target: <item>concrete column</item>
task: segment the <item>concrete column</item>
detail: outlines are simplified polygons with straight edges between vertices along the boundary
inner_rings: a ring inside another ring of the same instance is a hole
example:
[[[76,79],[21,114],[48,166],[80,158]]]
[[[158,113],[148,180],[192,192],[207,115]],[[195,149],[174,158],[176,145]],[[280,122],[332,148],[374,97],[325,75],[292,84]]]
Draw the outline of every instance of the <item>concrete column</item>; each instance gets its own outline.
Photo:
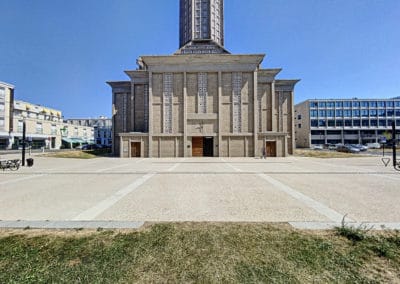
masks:
[[[257,157],[259,152],[258,145],[258,115],[262,115],[258,113],[258,74],[256,70],[253,74],[253,104],[254,116],[253,135],[253,144],[254,150],[253,148],[254,153],[254,157]]]
[[[358,135],[359,139],[357,140],[359,140],[359,144],[363,144],[362,143],[361,130],[358,130]]]
[[[119,140],[120,142],[120,158],[124,157],[123,156],[123,139],[121,135]],[[71,144],[72,146],[72,143]]]
[[[153,125],[153,85],[152,72],[149,72],[149,112],[148,117],[149,131],[149,140],[148,157],[151,158],[152,156],[152,145]]]
[[[271,131],[278,131],[277,118],[277,114],[275,104],[275,82],[272,82],[271,85],[271,123],[272,127]]]
[[[342,144],[344,144],[344,129],[341,129],[341,136]]]
[[[292,127],[290,133],[292,143],[292,147],[293,148],[289,149],[289,154],[293,155],[294,153],[294,149],[296,148],[295,131],[295,115],[294,96],[294,91],[291,91],[291,123],[292,121],[291,126]]]
[[[324,144],[325,144],[329,143],[327,141],[327,137],[328,133],[327,135],[327,130],[324,130],[324,134],[325,138],[324,136],[325,140],[324,138]]]
[[[218,72],[218,156],[221,157],[222,155],[222,146],[221,148],[222,142],[222,120],[221,122],[222,117],[221,113],[222,109],[222,71]]]
[[[184,72],[184,77],[183,96],[183,148],[184,154],[183,152],[183,157],[187,157],[187,74],[188,73]]]
[[[131,118],[130,120],[130,124],[128,128],[129,130],[127,131],[135,132],[135,94],[135,86],[133,82],[131,84],[131,91],[130,102],[130,106],[129,113]]]

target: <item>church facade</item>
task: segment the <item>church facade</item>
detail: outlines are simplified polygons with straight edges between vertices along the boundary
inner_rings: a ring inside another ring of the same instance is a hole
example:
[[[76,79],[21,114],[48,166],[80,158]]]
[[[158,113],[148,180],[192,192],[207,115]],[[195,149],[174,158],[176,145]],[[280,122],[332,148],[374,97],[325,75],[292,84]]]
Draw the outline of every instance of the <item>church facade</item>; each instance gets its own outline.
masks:
[[[294,88],[298,80],[279,80],[275,78],[282,69],[262,69],[261,64],[265,55],[261,54],[248,54],[238,55],[230,54],[224,47],[223,0],[180,0],[180,48],[175,54],[166,56],[141,56],[137,61],[138,69],[125,72],[130,80],[107,82],[112,88],[113,120],[113,151],[116,156],[127,157],[257,157],[263,155],[275,157],[283,157],[293,153],[295,145],[294,120]]]

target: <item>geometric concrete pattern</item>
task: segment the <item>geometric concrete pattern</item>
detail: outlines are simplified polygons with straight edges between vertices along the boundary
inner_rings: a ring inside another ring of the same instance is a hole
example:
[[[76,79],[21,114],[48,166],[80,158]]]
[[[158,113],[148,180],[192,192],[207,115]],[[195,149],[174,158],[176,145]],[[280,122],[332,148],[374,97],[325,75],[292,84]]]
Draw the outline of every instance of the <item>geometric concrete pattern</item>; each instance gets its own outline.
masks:
[[[0,174],[0,227],[87,228],[134,228],[147,221],[157,222],[161,221],[288,222],[298,228],[322,229],[339,225],[344,215],[348,223],[356,225],[364,224],[376,228],[400,228],[400,174],[389,167],[385,168],[379,157],[368,157],[344,159],[321,159],[297,157],[260,159],[256,158],[194,158],[130,159],[101,158],[89,160],[61,159],[41,157],[35,157],[35,165],[31,168],[23,168],[15,172],[5,171]]]

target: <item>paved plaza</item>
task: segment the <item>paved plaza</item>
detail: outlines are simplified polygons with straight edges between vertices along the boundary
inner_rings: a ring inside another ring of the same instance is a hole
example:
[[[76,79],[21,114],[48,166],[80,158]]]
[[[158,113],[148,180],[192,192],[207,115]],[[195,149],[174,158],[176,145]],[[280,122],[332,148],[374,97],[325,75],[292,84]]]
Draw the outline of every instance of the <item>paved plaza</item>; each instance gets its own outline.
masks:
[[[34,157],[34,168],[25,167],[15,172],[8,171],[0,172],[0,227],[33,225],[54,227],[83,226],[88,223],[98,227],[112,227],[113,221],[118,226],[124,227],[145,222],[183,221],[242,222],[288,222],[299,228],[322,228],[340,223],[346,214],[346,222],[364,223],[400,229],[400,173],[384,165],[379,157],[368,157],[344,159],[321,159],[297,157],[260,159],[248,158],[185,158],[139,159],[100,158],[87,160]]]

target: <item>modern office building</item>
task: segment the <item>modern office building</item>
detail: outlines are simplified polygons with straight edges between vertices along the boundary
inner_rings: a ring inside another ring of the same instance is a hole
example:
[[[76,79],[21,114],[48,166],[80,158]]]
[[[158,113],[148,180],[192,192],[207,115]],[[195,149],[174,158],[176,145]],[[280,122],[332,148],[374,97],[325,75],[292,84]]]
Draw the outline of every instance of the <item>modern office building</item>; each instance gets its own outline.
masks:
[[[319,99],[305,101],[296,105],[295,112],[296,146],[300,148],[308,148],[318,144],[362,144],[379,142],[380,138],[391,130],[393,120],[396,124],[397,133],[400,134],[400,99],[358,99]]]
[[[93,143],[100,145],[109,146],[113,145],[112,144],[112,120],[104,116],[97,117],[99,118],[68,119],[66,121],[74,125],[85,126],[93,127],[94,133],[93,137],[94,139]]]
[[[179,48],[174,55],[160,56],[142,56],[137,60],[138,66],[136,70],[124,72],[129,76],[129,80],[108,82],[112,88],[113,126],[113,153],[121,157],[189,157],[193,156],[236,157],[250,157],[259,156],[265,151],[268,156],[286,156],[293,153],[294,146],[294,87],[298,80],[279,80],[275,78],[282,69],[265,69],[260,67],[265,55],[261,54],[252,54],[232,55],[224,47],[223,0],[180,0],[180,31]]]

